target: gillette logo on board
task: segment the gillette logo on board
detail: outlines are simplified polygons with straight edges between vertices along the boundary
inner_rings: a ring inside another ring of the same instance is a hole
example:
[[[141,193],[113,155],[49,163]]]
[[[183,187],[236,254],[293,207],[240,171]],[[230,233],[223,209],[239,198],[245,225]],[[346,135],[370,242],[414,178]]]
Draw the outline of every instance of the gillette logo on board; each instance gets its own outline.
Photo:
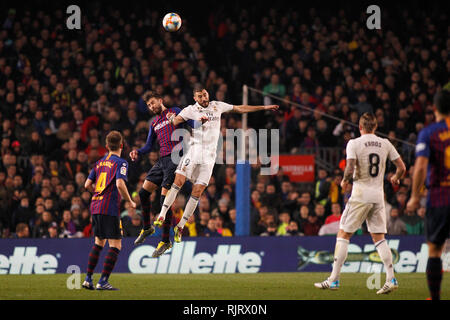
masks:
[[[195,253],[196,241],[187,241],[175,244],[168,254],[164,254],[158,258],[152,258],[151,255],[155,247],[148,245],[141,246],[133,250],[128,259],[128,267],[131,273],[255,273],[259,272],[262,262],[261,256],[255,252],[251,252],[241,253],[241,245],[237,244],[228,245],[218,245],[216,253],[212,254],[205,252],[201,252]]]
[[[0,274],[52,274],[56,273],[58,265],[58,260],[54,255],[50,254],[37,255],[37,247],[30,247],[15,247],[12,255],[10,256],[0,254]]]

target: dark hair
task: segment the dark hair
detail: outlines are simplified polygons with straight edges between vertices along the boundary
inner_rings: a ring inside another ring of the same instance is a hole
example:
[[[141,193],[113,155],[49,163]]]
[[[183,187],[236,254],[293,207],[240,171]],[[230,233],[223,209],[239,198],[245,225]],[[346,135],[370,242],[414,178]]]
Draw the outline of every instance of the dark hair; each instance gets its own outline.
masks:
[[[121,133],[117,131],[112,131],[107,135],[106,140],[106,142],[107,146],[110,151],[116,151],[120,149],[122,142],[123,139]]]
[[[434,97],[434,103],[439,113],[443,114],[444,115],[449,115],[450,113],[450,91],[449,91],[445,89],[436,93]]]
[[[146,91],[148,92],[144,93],[143,97],[142,97],[144,101],[145,102],[147,103],[150,99],[154,98],[158,99],[162,99],[162,96],[159,94],[153,91]]]
[[[375,115],[371,113],[365,112],[361,117],[359,123],[364,130],[364,131],[368,132],[372,132],[376,129],[377,125],[377,121]]]
[[[199,84],[196,84],[193,89],[193,93],[195,96],[195,93],[200,92],[204,90],[206,90],[206,89],[203,85]]]
[[[28,225],[24,223],[18,223],[16,227],[16,233],[23,232],[27,227],[28,229]]]

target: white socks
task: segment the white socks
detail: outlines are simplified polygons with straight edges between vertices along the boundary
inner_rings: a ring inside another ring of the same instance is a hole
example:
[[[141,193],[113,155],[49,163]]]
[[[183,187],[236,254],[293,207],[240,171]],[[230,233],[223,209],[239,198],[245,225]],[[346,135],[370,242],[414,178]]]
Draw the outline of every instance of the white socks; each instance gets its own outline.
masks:
[[[394,272],[392,260],[392,255],[391,250],[388,245],[386,239],[384,239],[375,243],[375,246],[380,257],[384,264],[386,271],[386,281],[390,281],[394,276]]]
[[[166,215],[167,212],[172,205],[175,200],[178,193],[180,189],[180,187],[179,187],[174,184],[172,184],[171,188],[168,193],[167,193],[162,207],[159,216],[165,219]]]
[[[341,238],[337,238],[335,248],[333,269],[329,279],[332,282],[338,280],[339,278],[341,268],[347,257],[349,240],[348,240]]]
[[[188,201],[187,203],[182,217],[177,225],[179,227],[184,228],[185,224],[189,219],[197,206],[199,199],[195,197],[191,196]]]

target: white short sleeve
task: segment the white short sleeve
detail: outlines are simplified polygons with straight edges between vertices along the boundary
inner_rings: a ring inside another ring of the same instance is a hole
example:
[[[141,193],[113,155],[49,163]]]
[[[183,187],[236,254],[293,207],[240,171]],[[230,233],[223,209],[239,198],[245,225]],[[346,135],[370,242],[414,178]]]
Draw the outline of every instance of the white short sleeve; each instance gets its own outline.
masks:
[[[400,157],[399,153],[397,151],[390,141],[386,139],[388,144],[388,157],[390,161],[394,161]]]
[[[357,159],[356,154],[355,146],[354,141],[355,140],[349,140],[347,144],[346,151],[346,159]]]
[[[215,101],[216,105],[218,109],[221,113],[229,112],[229,111],[233,110],[234,105],[229,104],[224,102],[219,101]]]
[[[190,120],[198,120],[194,118],[194,114],[192,106],[185,107],[187,108],[182,109],[178,115],[182,117],[185,121]]]

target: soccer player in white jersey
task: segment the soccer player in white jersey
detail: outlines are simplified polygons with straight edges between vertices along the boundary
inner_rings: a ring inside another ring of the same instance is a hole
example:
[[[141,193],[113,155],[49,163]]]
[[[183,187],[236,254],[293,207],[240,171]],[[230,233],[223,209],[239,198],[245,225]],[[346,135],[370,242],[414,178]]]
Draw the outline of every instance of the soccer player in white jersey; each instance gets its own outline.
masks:
[[[209,183],[210,178],[215,164],[217,145],[220,134],[221,118],[222,113],[233,111],[239,113],[246,113],[265,110],[275,110],[280,107],[277,105],[257,106],[239,105],[233,105],[218,101],[209,101],[209,94],[205,88],[197,85],[194,89],[194,99],[196,103],[185,108],[177,115],[168,113],[167,117],[172,124],[176,125],[189,120],[197,120],[203,122],[202,126],[192,129],[192,136],[189,143],[190,147],[186,154],[182,157],[177,168],[175,178],[170,190],[164,201],[159,217],[155,220],[154,225],[161,226],[165,218],[166,213],[176,198],[179,191],[188,178],[194,185],[189,199],[187,203],[182,217],[177,225],[174,229],[174,241],[180,242],[184,226],[194,211],[201,195]]]
[[[398,283],[394,275],[391,251],[385,238],[386,231],[387,233],[383,186],[386,162],[387,158],[394,163],[397,169],[390,182],[398,185],[406,170],[405,165],[395,148],[389,140],[378,137],[374,133],[377,127],[377,122],[375,116],[365,112],[361,117],[359,123],[360,137],[349,141],[346,149],[347,161],[341,186],[345,188],[353,177],[353,184],[352,193],[342,215],[335,248],[333,268],[330,277],[325,281],[314,284],[316,288],[335,290],[339,288],[339,277],[341,268],[347,257],[349,241],[353,233],[359,229],[365,220],[377,251],[386,269],[386,281],[383,287],[376,294],[386,294],[398,288]]]

